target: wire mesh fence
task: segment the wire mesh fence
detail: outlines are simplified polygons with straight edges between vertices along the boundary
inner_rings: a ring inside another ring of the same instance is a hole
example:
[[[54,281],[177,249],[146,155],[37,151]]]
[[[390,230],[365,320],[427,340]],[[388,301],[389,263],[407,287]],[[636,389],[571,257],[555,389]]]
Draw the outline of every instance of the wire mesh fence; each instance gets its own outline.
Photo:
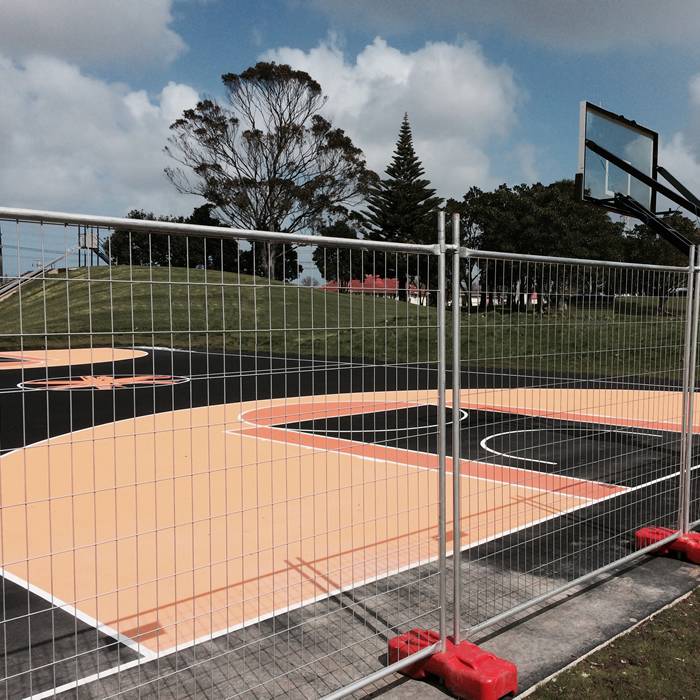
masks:
[[[624,558],[636,550],[635,531],[644,526],[678,527],[679,481],[683,450],[683,373],[687,362],[685,333],[688,323],[687,269],[577,262],[474,253],[464,261],[478,284],[470,292],[462,324],[462,409],[469,414],[469,430],[462,433],[461,472],[474,472],[490,462],[492,484],[462,481],[462,528],[477,546],[471,546],[462,556],[462,630],[472,633],[483,625]],[[472,515],[474,499],[488,505],[485,521],[475,528]]]
[[[307,246],[280,236],[259,240],[207,237],[146,229],[93,227],[20,221],[3,226],[5,293],[0,299],[3,398],[1,486],[5,666],[2,684],[7,697],[53,695],[57,689],[87,697],[158,695],[164,697],[321,696],[381,668],[387,637],[412,626],[435,626],[440,616],[437,375],[438,267],[433,252]]]
[[[9,697],[338,697],[387,672],[386,640],[414,627],[468,634],[634,553],[634,531],[644,525],[682,526],[682,484],[688,482],[688,520],[700,520],[697,459],[690,406],[692,319],[698,312],[689,269],[539,258],[459,249],[459,240],[446,245],[444,215],[440,216],[436,246],[406,245],[0,209],[2,252],[0,295],[0,533],[3,597],[1,689]]]

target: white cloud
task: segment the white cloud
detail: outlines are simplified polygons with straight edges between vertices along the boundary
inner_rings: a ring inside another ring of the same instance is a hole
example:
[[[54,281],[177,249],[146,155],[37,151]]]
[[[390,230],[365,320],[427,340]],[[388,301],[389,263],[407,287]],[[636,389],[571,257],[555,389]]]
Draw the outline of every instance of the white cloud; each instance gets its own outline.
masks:
[[[528,143],[521,143],[516,146],[514,150],[523,178],[524,182],[532,183],[538,181],[540,178],[537,166],[537,151],[535,145]]]
[[[682,182],[687,183],[690,189],[700,190],[700,164],[697,151],[688,141],[682,132],[676,132],[668,143],[662,146],[660,158],[660,162],[665,167]]]
[[[3,87],[3,97],[0,101],[0,152],[3,156],[0,171],[0,191],[3,205],[123,216],[131,207],[143,208],[160,213],[188,213],[198,200],[178,194],[162,173],[169,159],[162,151],[167,139],[169,124],[183,109],[195,105],[198,93],[187,85],[170,83],[154,98],[142,91],[134,92],[124,85],[104,82],[85,75],[76,67],[56,58],[32,57],[20,64],[0,56],[0,83]]]
[[[697,141],[692,140],[688,135],[682,132],[676,132],[666,144],[662,143],[659,156],[659,162],[673,175],[690,190],[696,194],[700,193],[700,154]],[[676,204],[670,202],[663,197],[657,204],[659,209],[677,208]]]
[[[0,11],[0,51],[6,56],[20,60],[37,53],[58,57],[79,65],[120,66],[154,63],[168,64],[186,48],[181,37],[171,29],[173,0],[119,0],[115,2],[100,0],[2,0]]]
[[[695,0],[676,0],[669,2],[654,0],[490,0],[445,0],[429,3],[421,0],[306,0],[310,5],[324,12],[336,23],[361,26],[386,34],[423,29],[427,26],[448,28],[452,31],[469,32],[477,25],[499,26],[516,36],[561,49],[586,52],[635,47],[647,48],[651,45],[696,44],[700,25],[700,4]]]
[[[690,78],[689,85],[689,91],[690,101],[693,108],[700,111],[700,73]]]
[[[262,30],[254,26],[250,31],[251,42],[254,46],[258,47],[262,47],[263,43],[263,34]]]
[[[693,192],[700,196],[700,74],[693,75],[688,83],[689,105],[689,119],[685,128],[671,135],[670,140],[661,139],[659,162]],[[659,206],[675,206],[664,200]]]
[[[390,159],[404,112],[408,112],[413,131],[415,148],[426,169],[427,175],[443,196],[461,196],[473,184],[490,187],[509,178],[493,171],[488,149],[492,143],[505,141],[516,121],[516,107],[522,95],[509,68],[489,62],[476,43],[465,41],[458,44],[429,43],[414,52],[401,52],[379,37],[362,50],[354,61],[348,61],[333,37],[307,52],[291,48],[278,48],[265,53],[264,59],[287,63],[310,73],[321,85],[328,98],[326,110],[335,125],[343,128],[364,151],[371,168],[382,173]]]

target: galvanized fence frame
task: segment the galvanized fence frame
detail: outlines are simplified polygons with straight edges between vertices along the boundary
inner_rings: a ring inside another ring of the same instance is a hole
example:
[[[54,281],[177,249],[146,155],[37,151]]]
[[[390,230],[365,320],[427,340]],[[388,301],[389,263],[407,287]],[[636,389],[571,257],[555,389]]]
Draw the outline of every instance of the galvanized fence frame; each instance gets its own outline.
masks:
[[[700,268],[696,255],[696,246],[691,246],[687,267],[631,263],[477,250],[460,247],[458,256],[467,262],[467,295],[471,278],[469,271],[471,261],[481,259],[540,265],[571,265],[641,273],[676,273],[685,277],[687,286],[684,328],[681,394],[682,404],[678,472],[678,505],[672,534],[648,546],[637,547],[628,553],[538,595],[531,595],[527,600],[508,606],[494,614],[486,615],[476,623],[469,624],[461,620],[461,600],[465,583],[463,555],[455,564],[453,593],[454,607],[454,639],[458,640],[460,634],[472,638],[485,630],[497,630],[500,623],[529,611],[572,589],[619,568],[674,541],[700,524],[700,495],[696,487],[694,497],[691,485],[700,486],[700,476],[693,482],[693,449],[694,429],[693,420],[696,379],[698,332],[698,320],[700,316],[700,286],[698,279]],[[458,343],[455,342],[453,371],[454,375],[453,410],[459,411],[459,375],[469,369],[461,364]],[[454,469],[454,509],[457,514],[461,482]],[[457,338],[462,335],[461,314],[454,312],[452,331]],[[454,215],[453,226],[456,232],[459,227],[459,215]],[[457,294],[459,282],[454,280],[453,294]],[[457,437],[453,454],[459,454]],[[649,513],[649,523],[653,523],[655,513]],[[461,528],[455,526],[454,530],[457,534]],[[688,514],[693,511],[695,519]]]
[[[285,250],[290,250],[295,247],[309,251],[310,246],[320,246],[325,250],[334,251],[347,250],[351,264],[359,261],[359,268],[362,272],[377,273],[376,269],[368,264],[378,257],[384,256],[384,266],[388,257],[390,256],[407,260],[407,264],[426,264],[428,271],[428,276],[423,285],[424,289],[418,291],[418,295],[416,311],[419,312],[425,303],[425,310],[430,314],[427,321],[424,321],[424,332],[433,338],[430,342],[436,343],[436,356],[432,355],[433,351],[429,351],[427,357],[430,363],[435,362],[434,366],[426,371],[429,376],[430,388],[429,395],[434,395],[437,406],[437,425],[436,429],[438,445],[436,458],[438,462],[436,473],[436,479],[438,492],[436,521],[437,531],[437,555],[424,560],[415,568],[422,569],[426,568],[425,580],[427,583],[421,585],[422,578],[418,578],[417,589],[420,594],[421,587],[433,586],[433,580],[437,585],[437,602],[436,617],[428,624],[438,626],[443,641],[447,635],[447,629],[448,611],[446,601],[447,578],[446,567],[446,535],[445,531],[446,487],[446,460],[445,437],[446,407],[446,391],[445,380],[447,372],[446,367],[446,335],[445,331],[446,315],[445,311],[447,298],[446,291],[446,264],[448,251],[452,249],[451,245],[446,244],[444,236],[445,229],[443,216],[437,245],[428,245],[396,244],[381,242],[328,237],[322,239],[318,237],[294,234],[282,234],[273,232],[241,230],[222,227],[214,229],[207,226],[197,226],[165,222],[92,216],[55,212],[38,211],[19,209],[0,209],[0,221],[5,224],[4,228],[6,252],[5,279],[10,281],[13,290],[8,290],[8,297],[10,305],[15,304],[13,308],[14,319],[11,331],[8,327],[0,330],[0,335],[5,343],[9,342],[8,338],[19,332],[21,338],[30,330],[28,325],[23,325],[28,307],[23,309],[24,290],[39,291],[46,290],[46,285],[55,287],[58,281],[60,288],[59,295],[62,294],[66,305],[77,302],[77,295],[71,297],[71,292],[78,282],[71,277],[68,269],[72,263],[67,261],[70,256],[66,257],[66,270],[57,272],[42,263],[46,260],[56,261],[52,252],[52,246],[61,249],[64,240],[72,239],[74,232],[87,238],[84,231],[88,230],[98,237],[103,234],[109,234],[116,231],[124,231],[129,232],[128,236],[126,272],[127,276],[125,280],[120,280],[113,276],[111,267],[100,277],[96,272],[92,272],[93,268],[87,267],[87,276],[84,281],[89,289],[101,287],[109,290],[109,300],[111,300],[114,288],[118,289],[120,285],[127,288],[127,300],[131,299],[131,309],[125,308],[115,311],[128,317],[130,313],[132,317],[131,325],[128,318],[117,320],[125,322],[119,326],[128,330],[117,332],[125,334],[127,344],[130,337],[149,335],[153,338],[152,345],[158,345],[155,339],[167,338],[167,331],[164,335],[158,335],[147,327],[139,333],[135,333],[133,320],[134,308],[134,291],[150,290],[150,301],[148,291],[140,297],[146,305],[146,316],[150,316],[151,329],[156,328],[153,326],[154,308],[160,313],[165,313],[166,322],[170,314],[170,327],[172,336],[173,322],[173,312],[177,310],[173,305],[185,306],[188,318],[191,312],[190,285],[191,273],[187,272],[185,285],[187,289],[179,299],[173,296],[173,289],[175,284],[172,280],[172,266],[176,263],[169,262],[163,263],[161,276],[165,275],[164,280],[155,279],[155,272],[145,272],[137,279],[134,272],[135,266],[143,263],[132,262],[132,254],[135,254],[135,237],[144,234],[148,250],[143,254],[150,259],[151,251],[159,241],[167,243],[168,256],[171,255],[171,242],[179,238],[184,238],[188,269],[194,266],[194,242],[198,240],[205,240],[204,252],[206,253],[206,241],[212,239],[223,242],[229,241],[242,242],[246,245],[252,246],[251,251],[259,250],[259,255],[265,255],[265,246],[276,245],[280,246]],[[343,631],[341,625],[335,625],[341,639],[339,645],[334,646],[335,642],[328,640],[326,653],[312,652],[317,648],[318,644],[308,649],[301,648],[301,660],[297,662],[296,667],[286,660],[284,652],[280,655],[281,661],[279,675],[270,676],[268,671],[263,672],[261,656],[262,652],[258,651],[257,670],[253,669],[247,670],[248,662],[245,658],[240,662],[241,672],[247,673],[249,682],[245,687],[263,694],[287,694],[295,692],[294,686],[284,685],[285,679],[289,674],[302,672],[314,676],[318,681],[316,685],[331,689],[341,695],[346,694],[375,680],[380,678],[413,662],[416,659],[404,660],[390,667],[382,667],[378,665],[376,656],[368,656],[369,651],[363,652],[361,636],[357,638],[350,637],[347,643],[342,642]],[[198,681],[197,668],[205,685],[211,682],[213,695],[226,694],[223,686],[219,687],[217,692],[213,690],[214,678],[214,670],[208,670],[206,665],[209,657],[230,655],[231,660],[236,658],[237,649],[232,648],[223,652],[207,648],[207,639],[197,641],[197,644],[203,645],[204,650],[198,658],[196,650],[194,658],[187,657],[187,649],[176,651],[175,656],[184,655],[182,661],[175,660],[175,667],[171,668],[163,661],[163,657],[157,656],[150,661],[131,661],[125,664],[120,663],[116,670],[116,675],[119,679],[120,693],[129,691],[136,692],[139,688],[146,692],[158,692],[161,687],[167,693],[175,688],[179,695],[186,696],[192,691],[192,687],[188,692],[186,684],[172,686],[177,678],[193,669],[195,688]],[[93,325],[93,314],[103,309],[93,308],[89,290],[87,294],[89,328],[79,330],[71,327],[71,314],[67,312],[68,325],[63,333],[68,341],[68,348],[86,343],[92,348],[92,334],[110,335],[115,336],[115,328],[114,309],[112,309],[112,320],[107,319],[107,325],[99,325],[96,321]],[[217,290],[218,281],[215,275],[208,283],[207,261],[205,255],[202,259],[204,269],[198,273],[204,280],[192,284],[204,285],[204,296],[201,302],[204,306],[204,323],[199,323],[200,327],[192,325],[192,321],[188,320],[184,327],[185,336],[190,337],[190,349],[192,333],[202,332],[206,341],[204,346],[209,347],[209,334],[217,332],[214,326],[210,326],[208,313],[206,308],[209,298],[208,285]],[[397,313],[395,318],[390,314],[383,320],[375,321],[371,318],[365,318],[363,309],[359,320],[361,327],[357,330],[363,333],[369,333],[373,332],[379,335],[403,330],[401,324],[405,324],[408,333],[408,327],[412,322],[407,315],[404,322]],[[98,670],[97,674],[91,674],[84,678],[78,678],[78,665],[81,658],[76,646],[75,658],[76,670],[76,677],[74,682],[66,683],[55,682],[61,691],[71,691],[83,684],[87,686],[84,692],[89,693],[89,684],[95,682],[110,682],[111,675],[114,669]],[[269,321],[259,320],[258,308],[253,309],[254,327],[250,332],[263,335],[284,332],[288,329],[293,330],[295,325],[299,325],[299,321],[284,319],[281,323],[281,328],[274,325],[271,316]],[[46,343],[45,347],[49,349],[48,340],[49,335],[58,335],[49,328],[53,319],[47,318],[46,305],[40,301],[36,310],[40,316],[38,328],[32,327],[34,337],[32,342],[39,343],[40,348],[42,341]],[[367,640],[377,636],[372,623],[379,629],[382,634],[390,634],[395,633],[401,629],[398,618],[385,620],[378,616],[364,623]],[[348,367],[347,372],[362,372],[367,369],[383,375],[385,379],[391,368],[391,358],[384,360],[389,363],[385,368],[380,358],[374,366],[371,359],[367,360],[361,355],[361,359],[357,362],[353,360],[351,354],[350,363],[345,363]],[[337,665],[341,665],[341,658],[344,654],[351,657],[354,652],[356,657],[365,657],[362,674],[351,663],[342,675],[340,671],[330,672],[322,667],[328,665],[330,660],[338,659]],[[272,282],[264,276],[259,282],[260,286],[254,299],[258,299],[262,305],[269,304],[270,312],[274,310],[270,294]],[[363,600],[354,600],[354,592],[363,588],[359,582],[349,589],[349,598],[340,606],[355,614],[361,614],[363,610]],[[169,290],[169,310],[161,306],[156,308],[154,300],[154,290],[160,289]],[[74,600],[70,598],[67,604],[61,600],[56,599],[51,608],[51,614],[61,615],[67,610],[74,610],[70,603]],[[344,296],[343,299],[349,302],[351,308],[349,318],[353,318],[352,308],[354,299],[359,299],[355,304],[359,304],[366,290],[361,288],[357,295]],[[39,258],[40,264],[38,269],[27,275],[22,274],[27,265],[27,261],[32,258]],[[324,359],[312,349],[310,363],[312,369],[317,365],[322,367],[328,365],[318,361]],[[17,680],[18,672],[5,673],[4,684],[6,688],[12,687],[8,683]],[[405,588],[410,599],[411,589],[409,585],[399,581],[394,585],[398,596],[405,595],[399,592],[401,588]],[[297,293],[300,287],[284,285],[282,293],[283,296]],[[107,695],[114,693],[113,686],[105,686],[93,691]],[[41,697],[53,695],[53,691],[37,691],[31,690],[32,696]],[[421,300],[421,293],[424,297],[429,294],[434,295],[434,304],[429,308],[425,299]],[[318,689],[313,690],[315,684],[311,683],[305,691],[299,690],[300,694],[318,693]],[[25,238],[28,232],[24,227],[35,227],[36,238]],[[285,359],[284,363],[285,369],[288,365],[294,373],[294,362],[287,362],[288,357],[286,348],[284,352]],[[313,626],[307,626],[309,630],[307,638],[312,641],[318,633],[313,631]],[[440,646],[435,645],[422,651],[420,656],[426,656]],[[427,551],[431,551],[432,544],[429,540],[429,532],[423,536],[429,546],[421,547]],[[24,407],[24,399],[22,399],[21,419],[24,424],[27,415]],[[51,673],[50,663],[38,669],[45,673]],[[278,635],[282,641],[286,630],[281,624]],[[353,383],[353,391],[358,391],[359,387],[365,387],[363,378],[356,387]],[[30,612],[25,615],[27,626],[34,618]],[[286,645],[288,651],[293,645],[287,632]],[[17,258],[13,269],[11,270],[9,265],[14,254]],[[229,691],[228,697],[232,697],[240,692],[244,693],[242,685],[241,690],[235,692]],[[375,526],[371,520],[373,516],[369,513],[367,522],[371,527]],[[333,327],[326,328],[322,325],[319,331],[334,331]],[[255,384],[258,380],[251,376],[251,380],[241,378],[241,382],[253,381]],[[304,619],[302,615],[302,622],[296,628],[306,629]],[[138,672],[138,677],[135,681],[133,674],[129,675],[132,669]],[[329,292],[325,292],[325,299],[333,299],[333,295]],[[69,250],[66,243],[66,253],[75,256],[73,249]],[[13,231],[8,231],[8,221],[15,226]],[[426,502],[429,509],[434,508],[429,498]],[[348,594],[343,588],[337,597]],[[382,457],[375,460],[378,465],[382,465]],[[378,481],[376,487],[381,488],[386,485]],[[358,524],[362,526],[364,516],[360,516]],[[374,584],[380,594],[382,589],[380,585]],[[250,644],[256,643],[256,639],[253,634]],[[235,330],[222,325],[222,330]],[[423,605],[420,609],[429,609],[430,605]],[[353,328],[349,328],[344,332],[353,333]],[[48,399],[44,411],[48,414]],[[405,609],[410,615],[411,609],[408,605]],[[24,348],[25,342],[20,339],[20,345]],[[368,384],[368,391],[373,392],[372,386]],[[56,237],[57,242],[52,243],[52,236]],[[353,681],[344,685],[344,679]],[[109,247],[106,253],[110,254],[113,251]],[[48,385],[49,374],[47,369],[46,376]],[[263,375],[269,370],[262,368]],[[324,642],[321,634],[319,644]],[[368,487],[372,482],[370,478],[367,482]],[[315,618],[311,617],[309,622],[313,623]],[[389,554],[389,558],[393,560],[394,555]],[[434,573],[431,573],[430,567],[434,567]],[[22,369],[22,379],[24,379],[24,369]],[[397,613],[402,606],[397,605]],[[30,666],[28,673],[35,667]],[[338,680],[334,680],[335,675],[339,676]],[[202,257],[202,251],[196,254]],[[411,358],[407,358],[409,367]],[[357,554],[359,560],[363,555],[359,554]],[[337,296],[339,305],[341,297]],[[227,662],[233,666],[234,661]],[[288,398],[285,392],[285,403]],[[106,394],[114,393],[114,389]],[[18,623],[18,619],[10,622]],[[198,689],[203,693],[201,685]],[[364,367],[365,362],[371,363]],[[50,599],[54,601],[53,593]],[[135,638],[141,638],[138,633]],[[321,319],[327,318],[322,314]],[[0,445],[4,449],[7,445]],[[256,682],[256,675],[260,676]],[[222,286],[222,295],[225,291]],[[302,369],[298,371],[311,371]],[[94,398],[93,400],[93,413],[94,411]],[[257,250],[254,246],[260,246]],[[328,302],[329,305],[336,302]],[[377,302],[373,302],[376,308]],[[327,323],[323,319],[322,324]],[[323,450],[317,450],[320,454]],[[213,418],[215,424],[217,419]],[[155,266],[150,269],[155,270]],[[36,324],[36,319],[32,322]],[[419,387],[424,385],[419,383]],[[385,476],[384,481],[388,481]],[[400,510],[405,510],[405,506]],[[208,691],[204,691],[205,696]],[[7,534],[5,529],[5,538]],[[238,284],[242,284],[239,280]],[[193,287],[193,291],[197,288]],[[253,646],[253,650],[257,647]]]
[[[693,246],[687,267],[650,265],[472,250],[460,246],[460,217],[453,213],[451,220],[451,243],[447,243],[445,213],[438,213],[437,245],[404,244],[258,231],[190,225],[21,209],[0,208],[0,221],[91,228],[102,231],[125,229],[157,236],[199,238],[306,246],[322,246],[329,249],[357,251],[359,256],[367,253],[424,256],[437,262],[436,293],[437,360],[435,384],[437,405],[438,509],[438,549],[437,566],[439,609],[436,621],[441,641],[400,662],[371,670],[327,694],[328,699],[344,697],[399,670],[443,648],[448,634],[457,642],[532,608],[570,589],[627,563],[663,544],[671,542],[700,523],[700,499],[696,493],[697,479],[693,474],[694,405],[700,301],[699,261]],[[471,261],[485,259],[510,263],[598,268],[622,274],[653,275],[685,275],[687,292],[683,345],[682,408],[678,473],[678,492],[677,531],[657,544],[630,552],[566,582],[480,619],[475,624],[463,622],[465,570],[469,565],[469,551],[473,544],[463,542],[460,524],[465,517],[461,470],[453,461],[451,486],[452,544],[448,549],[448,458],[462,454],[460,423],[462,407],[460,397],[469,384],[469,356],[464,360],[463,343],[464,320],[461,299],[466,295],[468,306],[472,304]],[[451,441],[448,448],[448,403],[451,415]],[[451,398],[448,402],[448,374],[451,378]],[[16,279],[12,285],[20,287],[24,280]],[[449,322],[447,316],[448,305],[451,311]],[[452,342],[448,351],[448,337]]]

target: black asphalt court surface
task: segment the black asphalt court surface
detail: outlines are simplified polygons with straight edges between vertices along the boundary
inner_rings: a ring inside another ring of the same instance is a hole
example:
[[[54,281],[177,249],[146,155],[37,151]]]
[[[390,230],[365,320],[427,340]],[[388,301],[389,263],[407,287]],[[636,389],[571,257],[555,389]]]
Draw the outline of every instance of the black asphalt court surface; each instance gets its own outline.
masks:
[[[672,474],[679,457],[679,433],[562,420],[482,410],[463,410],[460,422],[461,458],[624,486],[638,486],[654,479]],[[340,416],[285,424],[281,427],[325,436],[438,454],[437,438],[438,408],[434,404],[386,411]],[[447,451],[451,457],[453,422],[448,409],[447,428]]]

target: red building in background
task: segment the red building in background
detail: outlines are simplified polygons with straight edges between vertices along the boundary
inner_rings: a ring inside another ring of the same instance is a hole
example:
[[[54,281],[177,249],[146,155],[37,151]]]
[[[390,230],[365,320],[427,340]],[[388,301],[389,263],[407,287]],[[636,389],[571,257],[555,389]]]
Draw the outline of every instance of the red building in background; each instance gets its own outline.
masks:
[[[398,298],[399,287],[398,278],[382,278],[381,276],[369,274],[365,276],[364,280],[352,279],[346,284],[333,280],[328,282],[320,287],[321,290],[332,292],[357,293],[388,296],[394,298]],[[412,281],[408,286],[408,298],[411,303],[425,304],[426,294],[426,290],[421,287],[417,287]]]

